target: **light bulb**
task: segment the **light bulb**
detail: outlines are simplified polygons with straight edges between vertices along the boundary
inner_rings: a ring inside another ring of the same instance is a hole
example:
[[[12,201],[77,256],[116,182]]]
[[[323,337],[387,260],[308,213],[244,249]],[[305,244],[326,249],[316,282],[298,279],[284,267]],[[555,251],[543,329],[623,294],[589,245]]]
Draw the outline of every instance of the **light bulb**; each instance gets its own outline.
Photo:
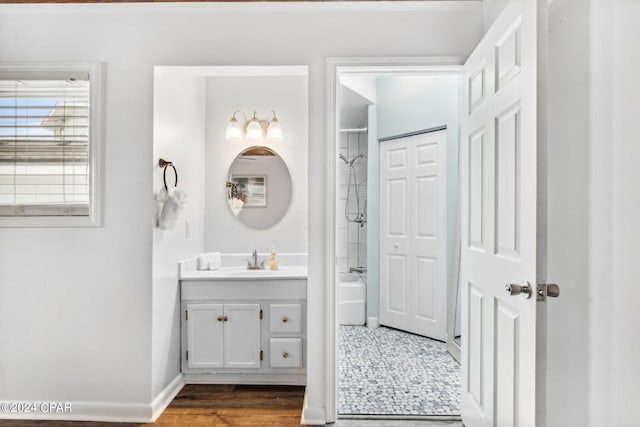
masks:
[[[246,134],[246,139],[252,140],[259,139],[263,137],[262,128],[259,122],[256,117],[256,112],[255,112],[247,127]]]
[[[282,127],[275,114],[275,112],[272,112],[274,116],[269,125],[267,131],[267,138],[270,139],[282,140],[283,136],[283,131]]]
[[[238,121],[235,117],[236,112],[235,111],[232,117],[227,126],[225,135],[227,140],[237,140],[242,138],[242,127]]]

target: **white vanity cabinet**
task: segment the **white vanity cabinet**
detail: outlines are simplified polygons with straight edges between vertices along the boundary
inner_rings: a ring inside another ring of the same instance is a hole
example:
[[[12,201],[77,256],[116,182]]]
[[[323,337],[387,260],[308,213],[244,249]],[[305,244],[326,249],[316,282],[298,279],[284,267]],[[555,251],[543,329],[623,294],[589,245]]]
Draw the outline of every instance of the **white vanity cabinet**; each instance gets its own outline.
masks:
[[[187,383],[252,384],[281,384],[302,385],[306,384],[306,268],[304,273],[288,274],[281,272],[277,274],[243,273],[232,274],[228,271],[181,273],[181,311],[182,371]]]

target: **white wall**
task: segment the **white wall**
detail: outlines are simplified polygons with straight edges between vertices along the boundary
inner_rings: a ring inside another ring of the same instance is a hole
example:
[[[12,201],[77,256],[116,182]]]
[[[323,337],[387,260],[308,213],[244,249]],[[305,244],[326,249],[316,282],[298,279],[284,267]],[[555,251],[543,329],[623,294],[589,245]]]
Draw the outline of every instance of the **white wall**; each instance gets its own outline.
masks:
[[[548,165],[549,171],[548,204],[548,279],[561,285],[561,297],[547,302],[547,320],[550,331],[547,344],[548,352],[547,399],[548,427],[588,424],[588,412],[584,410],[588,395],[588,327],[588,294],[585,289],[588,278],[586,262],[588,258],[588,205],[589,201],[588,152],[585,142],[589,140],[589,95],[585,89],[589,84],[589,38],[588,11],[583,0],[555,1],[549,12],[549,72],[552,77],[549,82],[548,117]],[[571,394],[566,391],[566,384],[573,384]]]
[[[268,253],[274,244],[280,253],[307,253],[308,249],[308,182],[307,178],[308,166],[308,85],[306,76],[252,76],[248,77],[208,77],[207,83],[205,174],[205,250],[210,251],[250,254],[254,248],[260,253]],[[284,135],[282,142],[267,143],[282,159],[288,168],[292,183],[292,193],[290,206],[282,220],[269,229],[255,230],[243,225],[231,212],[227,204],[225,184],[230,166],[238,154],[248,147],[257,144],[247,141],[225,141],[225,130],[231,116],[237,109],[249,116],[256,110],[260,119],[264,120],[272,118],[271,111],[275,111],[282,126]]]
[[[187,193],[187,201],[175,228],[170,230],[154,228],[153,235],[152,336],[152,396],[157,396],[180,373],[180,331],[178,319],[180,298],[177,263],[201,252],[204,245],[204,168],[203,155],[205,143],[205,78],[192,76],[187,69],[176,67],[157,67],[154,72],[153,145],[153,190],[156,195],[163,187],[163,169],[156,164],[160,158],[173,162],[178,172],[178,187]],[[174,171],[170,167],[166,174],[168,187],[174,186]]]
[[[11,345],[0,346],[0,400],[68,400],[95,403],[98,416],[105,413],[98,402],[150,403],[158,390],[175,372],[175,356],[166,356],[167,343],[175,340],[176,315],[170,327],[166,322],[172,315],[173,303],[163,306],[154,296],[152,269],[154,210],[152,196],[158,179],[153,148],[153,66],[158,65],[276,65],[301,64],[309,66],[309,140],[308,165],[309,219],[308,357],[307,414],[313,421],[325,417],[325,287],[330,282],[325,273],[326,209],[325,127],[326,57],[355,56],[467,56],[482,33],[481,9],[473,2],[434,2],[399,4],[358,2],[341,4],[119,4],[0,5],[0,58],[4,61],[99,61],[105,63],[104,150],[104,226],[96,229],[0,229],[0,340]],[[171,297],[172,288],[160,288]]]
[[[588,125],[590,133],[589,149],[589,230],[590,234],[588,274],[589,310],[589,378],[590,383],[589,404],[590,425],[634,426],[638,424],[637,403],[640,399],[638,384],[640,373],[637,357],[640,352],[640,335],[636,332],[640,321],[640,289],[636,281],[640,274],[640,185],[640,147],[637,136],[637,125],[640,108],[640,54],[635,45],[640,36],[640,3],[633,0],[591,0],[588,19],[590,26],[590,68],[589,72],[590,106]]]
[[[377,79],[375,76],[343,76],[340,77],[340,83],[361,96],[365,98],[371,103],[376,103]]]
[[[640,272],[640,222],[640,172],[637,165],[640,160],[640,149],[637,143],[637,118],[640,111],[638,75],[640,71],[640,55],[633,45],[640,37],[640,3],[629,0],[555,0],[550,7],[549,62],[550,70],[549,131],[549,279],[561,285],[561,297],[548,303],[548,326],[547,425],[634,426],[638,424],[636,407],[640,397],[637,381],[640,376],[640,368],[636,361],[640,348],[640,338],[637,333],[640,316],[637,306],[640,296],[636,280]]]
[[[507,4],[510,0],[482,0],[484,9],[484,25],[485,31],[489,29],[497,17]]]

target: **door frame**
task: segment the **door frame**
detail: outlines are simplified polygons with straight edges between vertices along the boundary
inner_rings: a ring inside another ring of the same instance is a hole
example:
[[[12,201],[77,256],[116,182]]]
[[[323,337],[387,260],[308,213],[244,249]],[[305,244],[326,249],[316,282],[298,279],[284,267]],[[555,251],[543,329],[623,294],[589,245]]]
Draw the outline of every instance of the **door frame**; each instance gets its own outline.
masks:
[[[325,269],[329,278],[325,293],[326,302],[325,307],[325,349],[326,373],[325,382],[326,422],[331,423],[337,419],[338,388],[337,303],[336,260],[336,168],[337,144],[339,133],[337,116],[340,99],[338,82],[341,75],[358,76],[375,76],[457,75],[461,75],[464,58],[457,56],[435,56],[433,57],[384,57],[368,58],[364,57],[328,58],[326,62],[327,89],[326,98],[326,133],[327,137],[325,165],[325,171],[328,181],[328,186],[325,197],[325,222],[328,233],[325,245]]]

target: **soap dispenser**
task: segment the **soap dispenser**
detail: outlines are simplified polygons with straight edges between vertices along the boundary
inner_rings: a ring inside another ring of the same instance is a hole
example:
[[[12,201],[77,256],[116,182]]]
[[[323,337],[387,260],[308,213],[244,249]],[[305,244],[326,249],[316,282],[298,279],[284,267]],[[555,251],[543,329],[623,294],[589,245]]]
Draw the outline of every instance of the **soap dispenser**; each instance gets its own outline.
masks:
[[[278,270],[278,263],[276,249],[274,244],[270,255],[270,260],[269,267],[270,265],[270,270],[274,271]]]

